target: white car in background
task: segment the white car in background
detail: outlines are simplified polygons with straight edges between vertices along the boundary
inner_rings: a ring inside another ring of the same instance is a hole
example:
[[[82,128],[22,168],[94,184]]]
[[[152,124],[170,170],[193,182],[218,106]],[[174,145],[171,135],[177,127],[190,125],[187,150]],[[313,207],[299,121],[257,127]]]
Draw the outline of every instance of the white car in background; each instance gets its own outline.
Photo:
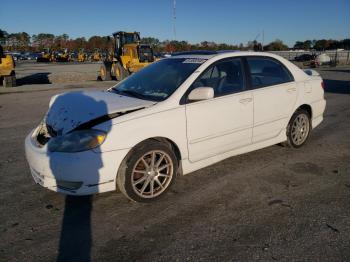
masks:
[[[232,156],[270,146],[282,142],[290,147],[299,148],[307,141],[311,130],[322,122],[326,103],[324,98],[323,81],[317,73],[311,70],[304,72],[293,64],[279,56],[267,53],[249,52],[194,52],[180,54],[155,62],[106,91],[85,91],[65,93],[51,98],[49,109],[41,124],[28,135],[25,141],[25,151],[32,175],[36,182],[51,190],[72,195],[85,195],[115,190],[117,185],[126,196],[135,201],[145,202],[154,200],[165,193],[173,183],[178,173],[184,175]]]

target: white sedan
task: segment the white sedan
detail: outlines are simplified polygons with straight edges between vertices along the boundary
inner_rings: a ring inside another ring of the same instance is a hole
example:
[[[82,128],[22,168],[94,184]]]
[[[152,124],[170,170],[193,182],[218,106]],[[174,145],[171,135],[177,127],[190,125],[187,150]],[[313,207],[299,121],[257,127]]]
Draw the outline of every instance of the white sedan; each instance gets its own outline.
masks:
[[[29,134],[25,141],[25,151],[33,178],[39,184],[51,190],[72,195],[85,195],[115,190],[117,186],[126,196],[135,201],[145,202],[154,200],[165,193],[170,188],[178,174],[184,175],[230,157],[276,144],[283,143],[294,148],[300,148],[307,140],[311,130],[322,122],[326,103],[324,98],[323,81],[315,71],[303,71],[285,59],[273,54],[253,52],[194,52],[179,54],[156,62],[129,77],[106,91],[83,91],[66,93],[55,96],[51,99],[48,111],[40,125]]]

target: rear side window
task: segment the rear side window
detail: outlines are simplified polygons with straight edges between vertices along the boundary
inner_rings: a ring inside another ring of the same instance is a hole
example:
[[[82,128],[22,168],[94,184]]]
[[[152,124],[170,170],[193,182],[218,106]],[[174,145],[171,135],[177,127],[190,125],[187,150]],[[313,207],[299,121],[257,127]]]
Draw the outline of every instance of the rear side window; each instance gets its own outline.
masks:
[[[280,84],[288,82],[293,81],[293,78],[290,72],[278,61],[270,58],[262,57],[247,57],[247,60],[250,70],[251,79],[253,88],[257,88],[274,85]]]
[[[214,90],[214,96],[217,97],[231,94],[243,91],[245,87],[243,70],[243,66],[240,58],[236,58],[217,62],[208,68],[193,84],[191,88],[192,89],[199,87],[212,87]]]

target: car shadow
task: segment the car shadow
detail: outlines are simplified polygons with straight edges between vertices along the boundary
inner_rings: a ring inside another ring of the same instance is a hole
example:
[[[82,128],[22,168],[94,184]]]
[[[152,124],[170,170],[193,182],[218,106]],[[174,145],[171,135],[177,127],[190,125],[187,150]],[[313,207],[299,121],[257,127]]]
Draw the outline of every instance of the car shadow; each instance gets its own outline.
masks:
[[[350,94],[350,81],[338,80],[328,79],[324,79],[325,88],[325,92],[329,93],[346,94]]]
[[[57,261],[91,261],[91,249],[93,241],[91,222],[91,214],[93,207],[93,199],[92,195],[82,196],[74,196],[75,192],[86,194],[99,190],[100,176],[100,171],[104,166],[103,160],[100,153],[89,151],[75,153],[47,152],[50,156],[50,169],[57,182],[57,189],[64,193],[69,191],[72,195],[66,195],[59,243]],[[92,116],[86,119],[94,119],[101,115],[94,115],[98,112],[103,115],[106,115],[108,111],[107,104],[102,100],[96,100],[83,91],[76,91],[59,95],[54,99],[46,116],[46,124],[50,133],[60,135],[65,134],[84,123],[80,123],[84,116]],[[104,130],[108,132],[111,126],[107,126]]]
[[[48,76],[52,73],[46,72],[42,72],[44,73],[37,73],[26,76],[19,78],[17,78],[16,83],[19,86],[23,85],[42,84],[51,84],[51,82]]]

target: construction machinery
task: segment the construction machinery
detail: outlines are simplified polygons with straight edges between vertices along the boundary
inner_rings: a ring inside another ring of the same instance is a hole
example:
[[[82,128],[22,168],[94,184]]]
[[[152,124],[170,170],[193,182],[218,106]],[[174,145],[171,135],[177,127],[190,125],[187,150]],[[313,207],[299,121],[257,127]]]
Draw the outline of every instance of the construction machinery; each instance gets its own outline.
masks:
[[[85,51],[83,50],[85,49],[79,49],[78,56],[78,62],[85,62],[87,59],[87,55]]]
[[[0,82],[2,82],[3,86],[6,87],[12,87],[16,86],[15,66],[15,64],[14,60],[12,56],[8,54],[6,55],[4,54],[2,46],[0,44]]]
[[[92,55],[91,54],[91,59],[89,59],[93,62],[97,62],[102,60],[102,55],[99,49],[95,49]]]
[[[56,62],[69,62],[70,60],[70,55],[67,48],[66,48],[61,51],[57,52],[55,52],[54,58]]]
[[[120,31],[113,34],[113,47],[111,51],[106,57],[103,62],[100,68],[99,77],[102,80],[110,80],[113,78],[119,81],[122,80],[131,74],[138,71],[153,62],[154,62],[154,57],[153,50],[151,46],[147,44],[140,44],[140,32],[126,32]]]
[[[40,55],[37,59],[37,62],[50,62],[54,61],[54,57],[53,52],[48,48],[46,48],[42,51],[44,52],[41,52],[41,57]]]

